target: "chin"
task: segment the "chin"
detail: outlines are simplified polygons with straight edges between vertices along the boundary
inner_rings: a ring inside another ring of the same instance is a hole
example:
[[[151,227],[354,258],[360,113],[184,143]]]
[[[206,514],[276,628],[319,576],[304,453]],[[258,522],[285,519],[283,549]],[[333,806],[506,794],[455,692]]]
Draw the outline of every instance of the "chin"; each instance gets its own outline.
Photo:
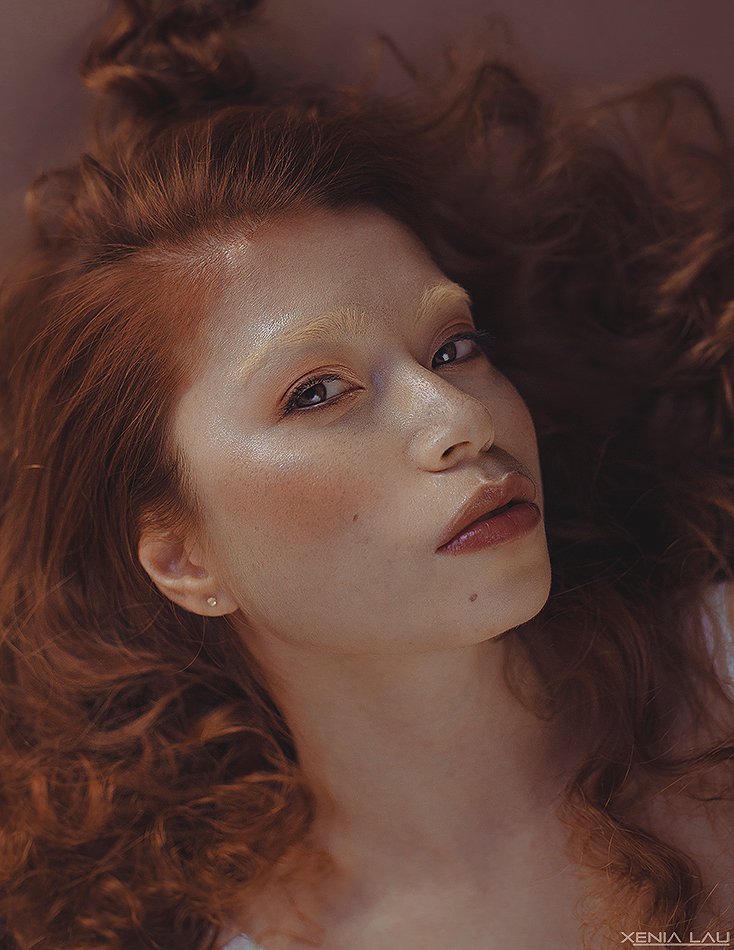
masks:
[[[471,606],[476,605],[483,599],[487,605],[491,631],[488,635],[486,619],[483,639],[495,639],[533,620],[542,611],[548,600],[550,594],[552,578],[550,563],[547,559],[532,570],[527,570],[520,576],[508,580],[494,591],[487,591],[483,597],[478,596]]]

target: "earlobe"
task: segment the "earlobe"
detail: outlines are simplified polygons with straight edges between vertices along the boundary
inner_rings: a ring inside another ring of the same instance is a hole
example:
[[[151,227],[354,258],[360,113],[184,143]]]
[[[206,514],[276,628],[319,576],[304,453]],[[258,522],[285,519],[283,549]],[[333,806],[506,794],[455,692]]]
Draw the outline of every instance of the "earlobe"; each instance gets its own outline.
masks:
[[[194,613],[206,616],[218,616],[230,613],[237,609],[237,605],[233,599],[206,567],[201,551],[195,546],[187,543],[169,532],[144,529],[138,547],[138,555],[141,565],[162,594],[175,603]]]

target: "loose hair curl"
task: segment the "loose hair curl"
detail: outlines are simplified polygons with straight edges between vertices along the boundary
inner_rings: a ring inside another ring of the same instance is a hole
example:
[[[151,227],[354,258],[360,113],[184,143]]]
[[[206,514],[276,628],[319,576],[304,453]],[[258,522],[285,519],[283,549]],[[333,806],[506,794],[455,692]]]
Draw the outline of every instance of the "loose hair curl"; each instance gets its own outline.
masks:
[[[87,149],[74,165],[39,177],[28,192],[31,236],[6,271],[0,301],[2,356],[0,595],[0,928],[4,947],[57,950],[214,949],[227,926],[275,876],[304,880],[326,872],[329,860],[306,845],[315,805],[287,724],[270,695],[265,674],[225,621],[178,611],[158,593],[136,560],[137,540],[146,517],[176,525],[199,517],[185,465],[172,446],[168,427],[173,401],[190,374],[198,329],[227,278],[226,246],[266,221],[313,207],[383,209],[417,234],[446,273],[470,291],[478,325],[492,332],[490,359],[517,387],[534,417],[542,461],[553,584],[548,602],[534,623],[509,632],[506,676],[519,699],[549,718],[572,703],[582,714],[589,755],[567,788],[562,810],[582,864],[595,869],[622,913],[634,898],[650,926],[690,928],[703,906],[706,881],[693,858],[633,822],[629,806],[661,777],[723,807],[732,798],[733,718],[714,716],[711,697],[733,706],[704,642],[700,605],[709,584],[732,580],[734,561],[734,168],[725,125],[706,87],[689,77],[672,77],[590,106],[550,104],[511,64],[481,52],[403,96],[381,97],[367,85],[291,87],[256,78],[245,50],[247,20],[256,14],[257,0],[120,0],[87,53],[81,73],[99,102]],[[685,716],[705,726],[706,746],[680,751],[669,739]],[[541,694],[524,689],[528,669],[542,685]]]

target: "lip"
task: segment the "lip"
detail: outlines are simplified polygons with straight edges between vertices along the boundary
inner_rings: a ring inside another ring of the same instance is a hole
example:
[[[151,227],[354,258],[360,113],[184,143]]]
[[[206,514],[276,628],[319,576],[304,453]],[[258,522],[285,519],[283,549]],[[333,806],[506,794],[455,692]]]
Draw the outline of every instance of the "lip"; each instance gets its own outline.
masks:
[[[535,502],[536,494],[536,486],[531,480],[517,472],[512,471],[497,483],[484,482],[463,507],[459,510],[445,530],[436,549],[437,552],[441,551],[471,525],[488,514],[512,502]]]

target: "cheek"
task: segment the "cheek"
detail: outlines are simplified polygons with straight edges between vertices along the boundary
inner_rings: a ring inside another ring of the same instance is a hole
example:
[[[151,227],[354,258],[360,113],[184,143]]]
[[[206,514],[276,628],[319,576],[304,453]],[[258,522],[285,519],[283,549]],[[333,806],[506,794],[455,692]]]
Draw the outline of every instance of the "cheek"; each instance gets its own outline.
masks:
[[[236,586],[239,578],[257,576],[262,584],[270,574],[281,576],[286,571],[292,576],[309,573],[316,558],[325,567],[350,555],[358,546],[363,535],[364,512],[373,493],[373,480],[365,467],[343,456],[335,461],[333,445],[328,451],[279,451],[272,447],[265,451],[253,445],[252,451],[222,457],[204,474],[205,488],[203,492],[210,534],[217,558]]]
[[[217,577],[230,589],[248,622],[249,631],[268,631],[289,642],[302,643],[316,639],[329,644],[362,643],[380,635],[374,624],[375,614],[386,615],[404,602],[405,579],[396,560],[395,528],[386,533],[382,524],[390,515],[390,495],[395,493],[394,480],[366,464],[370,458],[380,458],[379,453],[365,452],[363,444],[350,446],[332,437],[327,446],[312,438],[302,451],[272,447],[265,451],[247,453],[247,461],[219,456],[219,476],[207,482],[204,506]]]
[[[527,405],[518,391],[509,379],[499,371],[493,370],[490,385],[480,393],[474,394],[486,406],[493,418],[495,426],[495,438],[497,445],[511,453],[521,460],[530,462],[529,453],[537,449],[535,425]]]
[[[514,395],[512,412],[509,429],[512,438],[507,449],[528,466],[536,482],[538,491],[538,499],[542,512],[544,508],[544,499],[541,464],[535,424],[528,407],[516,389],[508,382]]]

